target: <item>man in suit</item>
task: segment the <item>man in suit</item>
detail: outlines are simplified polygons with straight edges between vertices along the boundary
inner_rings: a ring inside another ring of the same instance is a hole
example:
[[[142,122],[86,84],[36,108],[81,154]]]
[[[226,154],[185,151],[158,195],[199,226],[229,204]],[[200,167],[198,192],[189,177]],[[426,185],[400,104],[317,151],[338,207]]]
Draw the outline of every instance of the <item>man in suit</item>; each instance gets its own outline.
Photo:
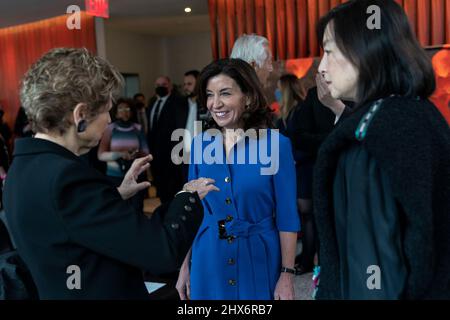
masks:
[[[184,147],[183,151],[184,159],[189,159],[191,147],[192,140],[195,136],[201,132],[196,132],[196,121],[202,122],[201,127],[204,130],[204,121],[208,119],[209,115],[208,110],[203,106],[199,106],[197,98],[198,94],[197,89],[197,80],[199,76],[200,72],[197,70],[191,70],[184,73],[183,90],[186,97],[188,108],[188,112],[186,115],[186,124],[185,126],[186,132],[183,138]],[[183,171],[186,181],[188,178],[188,173],[189,163],[183,163]]]
[[[185,181],[183,173],[182,165],[176,165],[171,156],[171,151],[179,141],[171,141],[171,137],[174,130],[185,128],[188,111],[187,101],[173,92],[173,87],[170,78],[166,76],[161,76],[156,79],[155,86],[155,95],[150,101],[147,109],[147,113],[149,128],[147,136],[149,148],[153,158],[151,170],[152,170],[153,182],[157,189],[157,193],[162,203],[169,202],[182,187]]]
[[[191,141],[195,134],[195,121],[199,121],[199,107],[197,101],[196,85],[197,79],[199,75],[199,71],[195,70],[191,70],[184,74],[183,89],[187,101],[188,107],[188,111],[186,119],[186,123],[185,127],[187,131],[185,135],[183,140],[184,144],[184,152],[190,153]],[[189,135],[186,134],[189,132]]]

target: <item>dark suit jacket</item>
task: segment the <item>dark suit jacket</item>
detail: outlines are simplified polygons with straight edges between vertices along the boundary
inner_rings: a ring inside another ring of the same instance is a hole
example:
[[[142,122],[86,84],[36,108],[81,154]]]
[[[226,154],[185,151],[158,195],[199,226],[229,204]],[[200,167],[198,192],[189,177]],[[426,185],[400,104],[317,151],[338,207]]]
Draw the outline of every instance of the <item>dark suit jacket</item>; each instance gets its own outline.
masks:
[[[116,188],[111,185],[109,180],[65,148],[44,139],[27,138],[16,141],[14,159],[5,185],[4,200],[6,216],[19,253],[29,268],[39,291],[40,299],[144,299],[148,296],[143,281],[142,270],[157,275],[174,271],[180,266],[194,238],[203,216],[200,201],[196,194],[186,193],[179,194],[163,212],[156,212],[151,219],[136,213],[128,201],[123,201]],[[69,290],[66,283],[70,275],[66,271],[70,265],[79,266],[81,273],[81,290]]]
[[[332,111],[320,102],[317,95],[317,88],[315,87],[309,90],[305,99],[298,107],[298,112],[295,112],[293,121],[296,123],[296,128],[293,137],[295,147],[311,157],[311,161],[316,158],[319,148],[322,143],[334,127],[335,115]]]
[[[188,109],[187,100],[182,97],[172,93],[167,99],[160,114],[157,124],[150,127],[148,131],[148,141],[150,152],[153,157],[151,168],[155,184],[162,202],[170,201],[176,192],[180,190],[185,182],[181,165],[176,165],[172,162],[171,157],[172,149],[176,146],[178,142],[171,142],[171,136],[173,131],[180,128],[184,129],[185,127],[188,114]],[[154,97],[150,100],[147,110],[147,119],[149,119],[155,102],[158,98]]]
[[[201,121],[202,123],[202,130],[206,130],[206,122],[209,117],[208,110],[205,108],[200,106],[198,99],[197,101],[197,112],[196,116],[195,121]],[[189,163],[185,163],[187,164],[183,164],[183,176],[185,181],[189,180],[188,179],[189,167]],[[185,117],[184,121],[185,125],[184,126],[186,127],[188,115],[189,115],[189,101],[187,97],[185,97],[186,108],[187,112],[181,116]],[[183,121],[183,119],[180,120]]]

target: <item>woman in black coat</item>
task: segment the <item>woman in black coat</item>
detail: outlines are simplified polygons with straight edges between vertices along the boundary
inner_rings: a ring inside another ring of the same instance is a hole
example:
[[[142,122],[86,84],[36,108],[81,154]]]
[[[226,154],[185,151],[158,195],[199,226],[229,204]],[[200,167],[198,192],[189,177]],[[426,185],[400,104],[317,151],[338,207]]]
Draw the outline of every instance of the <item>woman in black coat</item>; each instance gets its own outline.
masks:
[[[37,286],[41,299],[145,299],[148,295],[144,284],[143,271],[158,274],[173,272],[179,267],[194,238],[203,216],[200,199],[215,188],[207,178],[194,181],[185,186],[191,191],[178,194],[168,207],[158,209],[150,219],[136,213],[127,199],[149,186],[149,182],[136,183],[137,176],[149,167],[150,156],[135,160],[120,186],[115,188],[107,178],[78,158],[97,145],[106,127],[111,121],[109,114],[113,98],[120,92],[123,80],[117,70],[103,59],[93,56],[85,49],[55,49],[46,54],[29,70],[23,82],[21,93],[21,101],[36,135],[32,138],[19,139],[16,143],[13,162],[6,181],[4,199],[7,220],[19,253],[27,265]]]
[[[326,81],[333,98],[354,101],[356,109],[337,126],[321,146],[315,168],[314,179],[314,206],[319,238],[321,271],[317,297],[324,299],[397,299],[450,298],[450,130],[443,117],[428,99],[435,89],[434,74],[430,60],[413,35],[403,9],[393,0],[361,0],[350,1],[335,8],[319,21],[319,39],[323,40],[324,55],[318,70]],[[372,10],[380,10],[380,29],[368,14]]]

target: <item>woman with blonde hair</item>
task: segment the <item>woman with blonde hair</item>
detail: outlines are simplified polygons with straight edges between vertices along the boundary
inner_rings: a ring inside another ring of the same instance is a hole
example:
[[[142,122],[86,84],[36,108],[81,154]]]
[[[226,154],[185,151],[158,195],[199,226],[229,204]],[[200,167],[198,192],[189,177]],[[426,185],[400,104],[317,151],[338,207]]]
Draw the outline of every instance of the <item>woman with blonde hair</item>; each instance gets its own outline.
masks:
[[[286,74],[281,76],[277,84],[277,88],[280,93],[280,118],[286,126],[286,124],[288,119],[291,114],[291,111],[295,109],[300,102],[304,100],[306,96],[305,89],[302,87],[301,80],[297,78],[294,74]]]

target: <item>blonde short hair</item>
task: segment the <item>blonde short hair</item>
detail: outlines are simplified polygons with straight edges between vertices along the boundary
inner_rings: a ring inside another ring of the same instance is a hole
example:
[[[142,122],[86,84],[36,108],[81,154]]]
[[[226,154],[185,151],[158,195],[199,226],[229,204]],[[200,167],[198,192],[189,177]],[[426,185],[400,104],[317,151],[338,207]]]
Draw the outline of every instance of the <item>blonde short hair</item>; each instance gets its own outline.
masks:
[[[114,101],[120,94],[124,81],[122,76],[115,67],[105,60],[92,54],[87,49],[60,48],[49,51],[32,66],[23,79],[20,95],[21,103],[24,108],[34,132],[54,132],[63,135],[71,125],[70,114],[78,103],[86,103],[90,119],[94,118],[98,113],[102,112],[110,100]]]

